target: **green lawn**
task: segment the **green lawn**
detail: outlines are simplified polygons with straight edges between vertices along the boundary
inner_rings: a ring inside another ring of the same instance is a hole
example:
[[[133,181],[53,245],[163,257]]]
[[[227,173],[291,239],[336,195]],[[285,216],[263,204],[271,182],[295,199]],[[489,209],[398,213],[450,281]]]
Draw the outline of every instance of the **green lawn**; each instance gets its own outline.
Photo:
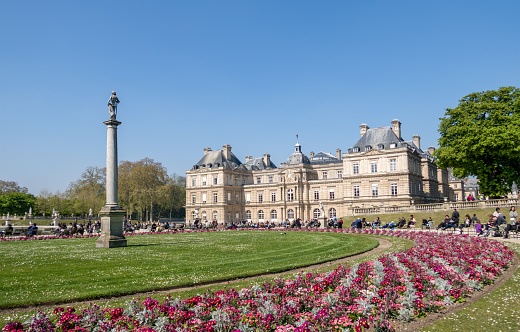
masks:
[[[235,231],[225,232],[186,233],[136,236],[128,236],[128,247],[112,249],[95,248],[95,238],[83,239],[67,239],[40,241],[0,242],[0,295],[0,308],[4,308],[55,301],[70,301],[120,295],[156,289],[220,280],[269,272],[283,271],[297,267],[336,259],[372,249],[378,245],[376,240],[364,237],[333,233],[303,232],[288,232],[284,235],[276,231]]]

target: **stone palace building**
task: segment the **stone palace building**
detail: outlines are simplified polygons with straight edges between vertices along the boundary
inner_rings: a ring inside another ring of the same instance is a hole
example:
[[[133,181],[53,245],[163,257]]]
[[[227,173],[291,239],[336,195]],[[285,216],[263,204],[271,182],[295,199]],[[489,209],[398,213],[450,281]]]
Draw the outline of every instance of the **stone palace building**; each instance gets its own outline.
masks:
[[[267,153],[257,159],[247,155],[244,164],[235,156],[230,145],[214,151],[210,148],[204,148],[204,156],[186,174],[186,218],[192,221],[196,219],[228,223],[232,221],[249,220],[256,222],[293,220],[297,218],[308,220],[319,217],[321,207],[329,218],[352,215],[355,208],[407,206],[417,204],[444,202],[449,197],[448,171],[438,169],[432,157],[434,147],[421,151],[419,135],[413,136],[412,141],[405,141],[401,136],[401,123],[394,119],[389,127],[369,128],[365,123],[360,126],[360,139],[344,154],[338,148],[335,155],[323,152],[303,154],[301,145],[297,143],[294,151],[280,167],[275,166]]]

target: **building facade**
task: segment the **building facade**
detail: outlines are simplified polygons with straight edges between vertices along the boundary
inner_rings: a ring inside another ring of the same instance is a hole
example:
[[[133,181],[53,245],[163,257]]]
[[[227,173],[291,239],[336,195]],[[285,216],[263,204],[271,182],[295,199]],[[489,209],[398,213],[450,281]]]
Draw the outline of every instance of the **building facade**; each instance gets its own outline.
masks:
[[[335,155],[323,152],[304,154],[300,144],[296,143],[294,152],[278,167],[273,164],[268,153],[257,159],[247,155],[244,164],[231,152],[231,145],[224,145],[222,149],[214,151],[206,147],[202,159],[186,172],[186,219],[227,223],[242,220],[280,222],[297,218],[308,220],[320,217],[323,210],[328,218],[352,215],[353,208],[381,206],[387,207],[440,202],[448,200],[449,188],[447,172],[437,168],[432,155],[434,148],[423,151],[420,147],[420,137],[416,134],[411,141],[404,141],[401,137],[401,122],[394,120],[391,126],[371,129],[365,124],[360,126],[360,140],[344,154],[338,148]]]

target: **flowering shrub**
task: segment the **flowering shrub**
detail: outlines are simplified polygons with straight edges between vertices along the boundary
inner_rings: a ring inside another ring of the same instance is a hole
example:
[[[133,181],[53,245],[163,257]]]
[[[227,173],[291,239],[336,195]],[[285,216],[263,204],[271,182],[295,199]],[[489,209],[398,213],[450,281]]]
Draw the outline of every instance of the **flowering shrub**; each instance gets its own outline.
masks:
[[[408,250],[383,256],[377,259],[349,267],[341,266],[327,273],[315,274],[299,274],[293,279],[278,278],[271,282],[238,290],[230,289],[207,293],[183,300],[168,298],[161,303],[149,298],[141,302],[134,300],[127,303],[126,308],[101,309],[93,305],[78,314],[73,308],[56,308],[52,319],[40,313],[24,324],[14,322],[4,327],[3,331],[122,331],[151,332],[224,331],[240,332],[261,331],[362,331],[372,327],[377,331],[391,331],[396,320],[405,322],[423,316],[457,302],[464,302],[466,297],[472,292],[481,290],[483,286],[492,283],[512,262],[514,253],[501,243],[481,238],[430,233],[377,230],[346,230],[337,231],[397,236],[415,241],[416,246]]]

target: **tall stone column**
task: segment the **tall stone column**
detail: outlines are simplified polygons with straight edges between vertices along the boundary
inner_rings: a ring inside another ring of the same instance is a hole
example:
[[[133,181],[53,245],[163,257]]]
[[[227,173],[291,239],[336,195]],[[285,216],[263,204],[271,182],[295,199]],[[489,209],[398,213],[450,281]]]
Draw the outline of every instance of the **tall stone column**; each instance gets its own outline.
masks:
[[[110,120],[103,122],[107,127],[107,151],[106,174],[106,205],[100,210],[101,220],[101,234],[96,243],[96,247],[101,248],[127,247],[127,241],[123,235],[123,221],[125,212],[118,204],[118,164],[117,141],[117,127],[122,123],[115,120],[115,114]],[[109,110],[110,108],[110,99],[109,101]]]

